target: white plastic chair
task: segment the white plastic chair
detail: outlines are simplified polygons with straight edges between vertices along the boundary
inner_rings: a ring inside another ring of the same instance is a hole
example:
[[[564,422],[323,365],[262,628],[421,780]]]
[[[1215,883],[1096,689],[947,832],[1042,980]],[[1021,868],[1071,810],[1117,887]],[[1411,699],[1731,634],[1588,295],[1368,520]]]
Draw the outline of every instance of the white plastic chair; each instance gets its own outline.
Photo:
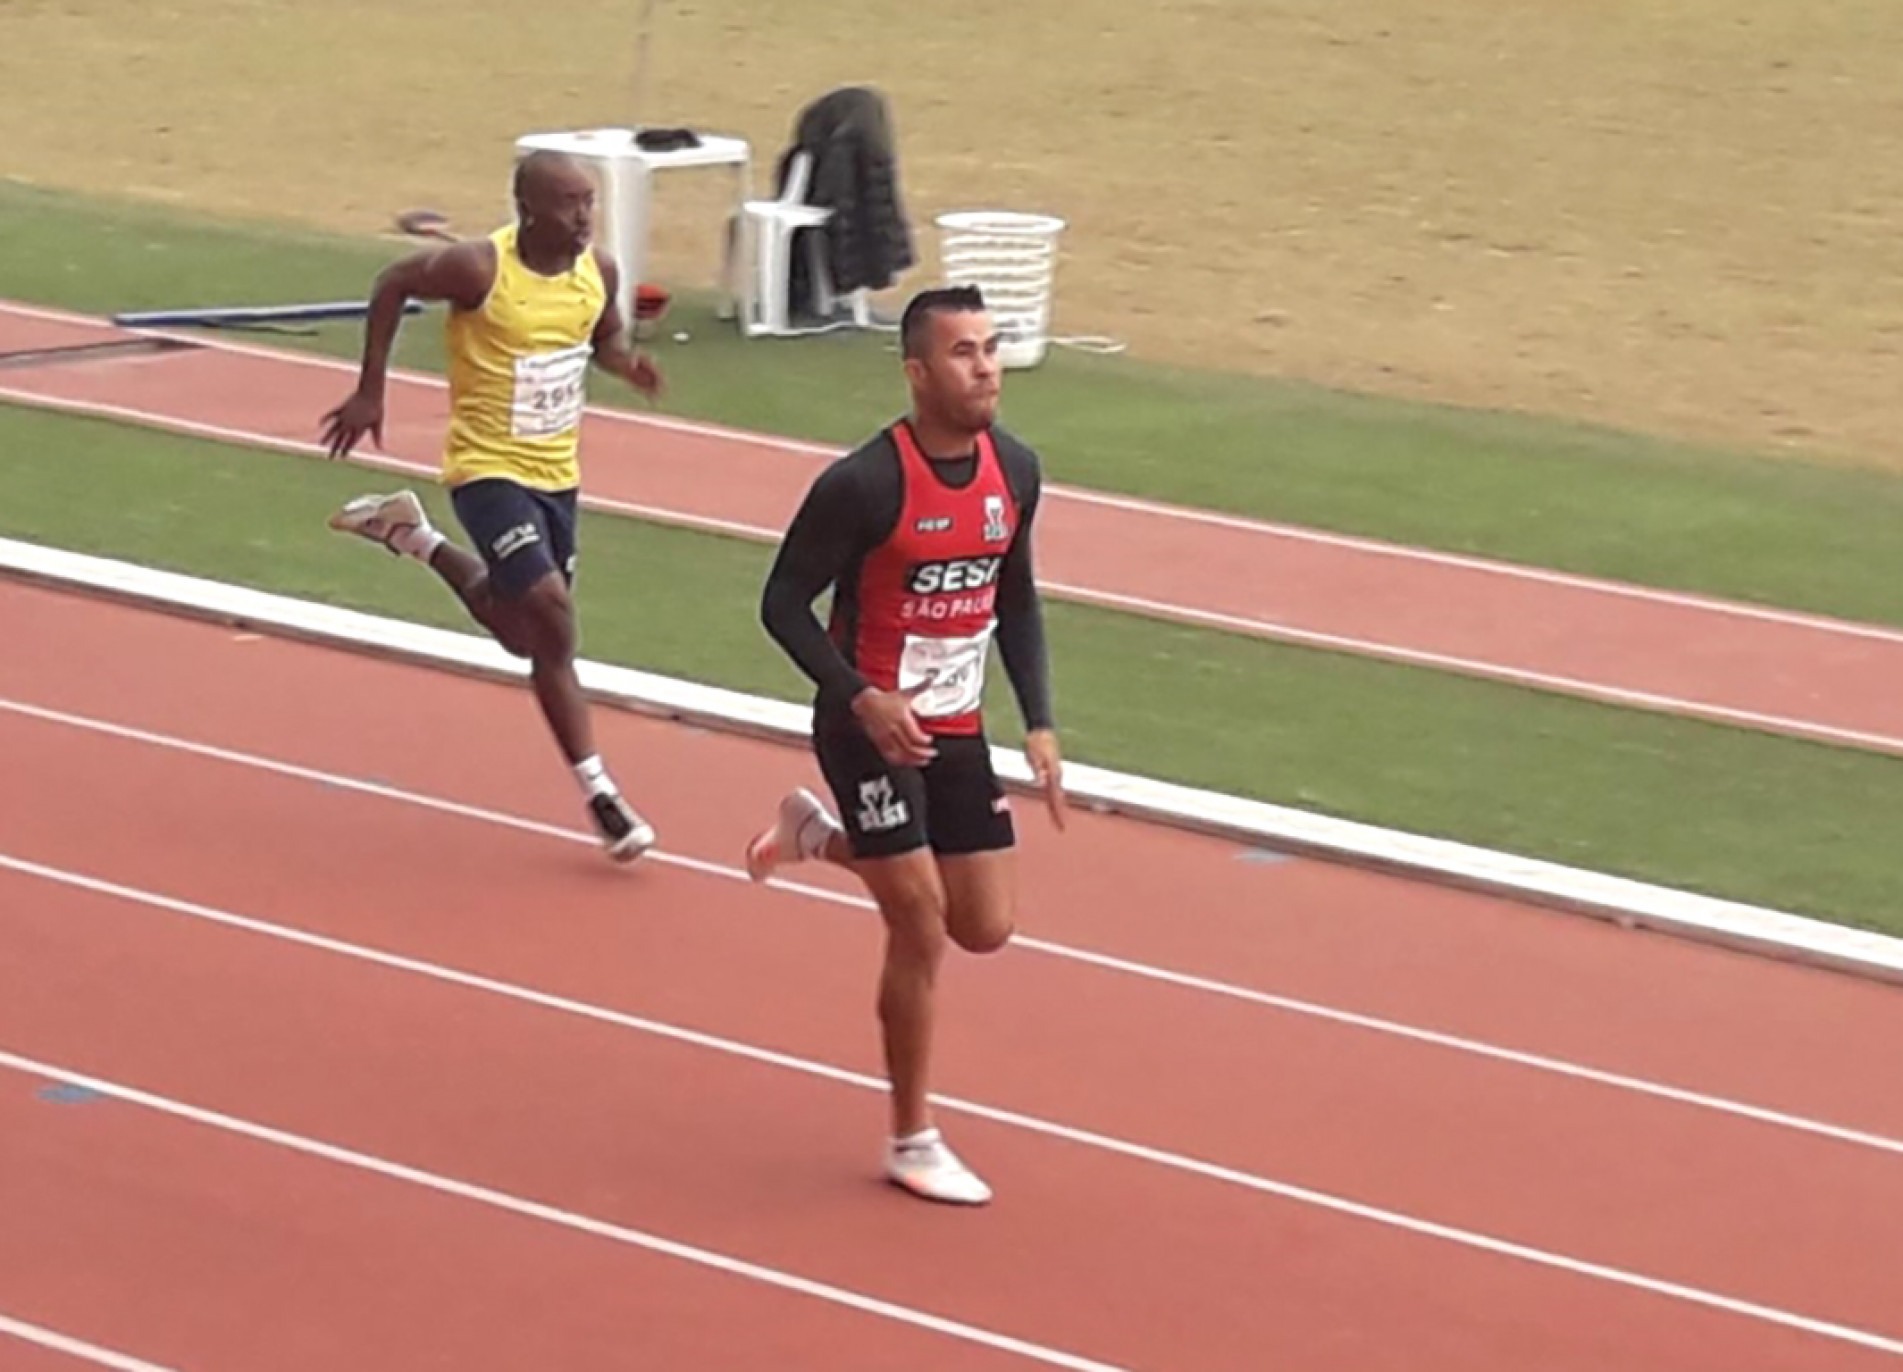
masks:
[[[832,209],[806,203],[812,170],[811,156],[801,150],[790,159],[786,182],[777,200],[747,200],[741,208],[744,227],[745,281],[741,322],[744,336],[791,336],[828,331],[841,325],[834,323],[796,329],[791,325],[789,300],[791,248],[796,230],[821,228],[832,218]],[[835,298],[822,240],[815,234],[808,239],[808,259],[821,316],[830,315]],[[852,322],[860,327],[870,327],[870,307],[865,289],[851,293]]]

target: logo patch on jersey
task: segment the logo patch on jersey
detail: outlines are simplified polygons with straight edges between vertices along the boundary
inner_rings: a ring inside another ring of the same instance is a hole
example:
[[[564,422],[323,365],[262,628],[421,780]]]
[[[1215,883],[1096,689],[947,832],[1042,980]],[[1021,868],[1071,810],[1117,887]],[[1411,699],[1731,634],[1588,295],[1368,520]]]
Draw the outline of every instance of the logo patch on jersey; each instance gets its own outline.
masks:
[[[907,577],[907,590],[913,594],[927,595],[979,590],[994,584],[998,578],[1003,558],[1000,554],[972,558],[959,558],[917,563],[912,566]]]
[[[987,542],[1002,542],[1007,538],[1009,532],[1005,517],[1004,500],[1002,496],[994,495],[987,495],[984,500],[984,513],[983,536]]]
[[[915,532],[922,533],[936,533],[949,532],[953,527],[953,519],[949,516],[919,518],[914,525]]]

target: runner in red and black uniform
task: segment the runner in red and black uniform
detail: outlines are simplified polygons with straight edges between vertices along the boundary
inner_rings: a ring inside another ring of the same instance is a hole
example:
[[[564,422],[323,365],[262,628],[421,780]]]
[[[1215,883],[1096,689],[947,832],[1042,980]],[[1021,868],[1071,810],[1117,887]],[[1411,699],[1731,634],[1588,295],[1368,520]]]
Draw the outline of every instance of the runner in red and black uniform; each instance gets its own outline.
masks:
[[[776,821],[748,846],[748,871],[761,881],[782,863],[818,859],[843,865],[861,876],[885,916],[887,946],[878,1004],[894,1101],[885,1172],[893,1181],[932,1199],[983,1204],[991,1190],[947,1148],[929,1113],[927,1080],[935,977],[948,938],[972,953],[995,952],[1015,930],[1015,829],[1006,796],[992,768],[981,703],[989,652],[996,644],[1026,725],[1025,752],[1060,829],[1065,815],[1040,603],[1033,577],[1031,532],[1041,488],[1036,454],[994,425],[999,397],[998,338],[979,291],[953,288],[922,293],[909,304],[900,328],[913,411],[822,472],[790,525],[762,594],[766,629],[816,685],[813,740],[818,763],[839,808],[837,820],[813,793],[800,789],[782,800]],[[831,588],[830,623],[822,627],[811,606]]]

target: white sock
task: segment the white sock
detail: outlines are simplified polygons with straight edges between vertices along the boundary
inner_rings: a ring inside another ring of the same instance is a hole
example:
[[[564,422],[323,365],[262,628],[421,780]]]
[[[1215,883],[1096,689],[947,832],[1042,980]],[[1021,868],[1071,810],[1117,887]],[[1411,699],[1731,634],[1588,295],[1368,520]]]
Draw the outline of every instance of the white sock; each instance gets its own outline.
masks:
[[[937,1126],[929,1126],[913,1134],[902,1137],[895,1137],[892,1141],[894,1148],[901,1150],[926,1146],[938,1142],[941,1136]]]
[[[586,797],[602,794],[614,795],[619,790],[607,773],[604,765],[598,755],[593,755],[573,765],[573,771]]]
[[[426,521],[418,525],[397,530],[392,535],[389,541],[393,548],[427,565],[437,548],[447,540]]]

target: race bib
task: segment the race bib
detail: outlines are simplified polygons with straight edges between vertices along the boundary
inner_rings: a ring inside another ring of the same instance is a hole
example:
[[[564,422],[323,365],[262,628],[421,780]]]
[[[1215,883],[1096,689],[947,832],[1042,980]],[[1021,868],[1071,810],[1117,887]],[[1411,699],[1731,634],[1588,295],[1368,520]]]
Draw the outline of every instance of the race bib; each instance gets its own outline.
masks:
[[[923,683],[931,684],[912,700],[913,712],[922,718],[942,718],[963,715],[979,708],[985,680],[991,629],[976,636],[961,638],[932,638],[907,635],[901,654],[897,682],[899,689],[908,690]]]
[[[590,344],[582,344],[566,349],[516,359],[511,419],[513,436],[526,438],[547,437],[567,432],[579,423],[585,404],[585,382],[591,354]]]

